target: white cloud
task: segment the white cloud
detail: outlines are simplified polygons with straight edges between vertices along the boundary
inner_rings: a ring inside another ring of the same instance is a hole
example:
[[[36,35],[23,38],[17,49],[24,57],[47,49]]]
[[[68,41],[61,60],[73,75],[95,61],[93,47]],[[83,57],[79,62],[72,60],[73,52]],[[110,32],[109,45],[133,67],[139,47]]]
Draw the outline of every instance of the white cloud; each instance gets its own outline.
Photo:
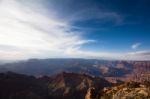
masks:
[[[83,21],[87,20],[96,19],[100,21],[98,22],[104,23],[108,21],[113,21],[113,23],[117,25],[117,24],[121,24],[123,21],[123,17],[117,13],[115,12],[109,11],[105,11],[101,9],[96,7],[97,8],[93,7],[95,8],[85,8],[78,11],[74,13],[70,13],[72,14],[68,17],[66,17],[70,20],[68,21],[74,21],[72,22],[77,21]]]
[[[122,56],[122,54],[121,53],[117,53],[103,52],[99,52],[89,51],[85,51],[77,49],[69,49],[65,52],[67,53],[74,56],[86,58],[92,58],[105,59],[114,59],[112,60],[116,59],[120,59]]]
[[[136,43],[132,45],[131,48],[133,49],[137,49],[141,44],[142,43]]]
[[[68,49],[73,48],[77,48],[86,43],[93,42],[93,40],[86,40],[81,37],[78,32],[68,32],[70,29],[69,23],[60,21],[59,19],[56,19],[53,13],[57,13],[49,10],[49,14],[48,11],[46,14],[46,10],[42,5],[40,6],[38,5],[42,2],[36,3],[33,5],[28,5],[25,3],[18,0],[1,0],[0,3],[0,51],[1,59],[20,59],[36,57],[40,58],[53,57],[60,56],[64,57],[66,55],[65,51]],[[38,11],[36,7],[38,7]]]
[[[100,59],[113,60],[150,60],[150,51],[142,51],[128,52],[117,53],[116,51],[116,53],[112,52],[103,52],[99,51],[99,52],[88,51],[84,51],[76,49],[70,49],[66,52],[71,55],[78,56],[86,58],[96,58]]]
[[[129,55],[140,56],[150,56],[150,51],[134,51],[136,52],[132,52],[128,53]]]
[[[146,50],[148,51],[145,50],[144,51],[140,51],[128,52],[126,55],[129,60],[150,60],[150,51]]]

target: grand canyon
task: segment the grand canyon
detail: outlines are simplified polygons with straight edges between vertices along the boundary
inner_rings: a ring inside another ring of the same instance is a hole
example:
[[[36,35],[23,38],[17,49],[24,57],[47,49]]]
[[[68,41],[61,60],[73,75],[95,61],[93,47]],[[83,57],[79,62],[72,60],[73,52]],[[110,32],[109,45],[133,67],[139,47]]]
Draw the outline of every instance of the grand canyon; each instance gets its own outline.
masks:
[[[129,97],[133,99],[148,99],[150,90],[149,91],[150,83],[150,61],[111,61],[91,59],[30,59],[30,60],[11,63],[3,64],[1,65],[0,84],[0,93],[1,99],[14,99],[18,98],[27,99],[113,99],[115,96],[115,99],[121,99],[121,97],[125,97],[125,98]]]
[[[150,0],[0,0],[0,99],[150,99]]]

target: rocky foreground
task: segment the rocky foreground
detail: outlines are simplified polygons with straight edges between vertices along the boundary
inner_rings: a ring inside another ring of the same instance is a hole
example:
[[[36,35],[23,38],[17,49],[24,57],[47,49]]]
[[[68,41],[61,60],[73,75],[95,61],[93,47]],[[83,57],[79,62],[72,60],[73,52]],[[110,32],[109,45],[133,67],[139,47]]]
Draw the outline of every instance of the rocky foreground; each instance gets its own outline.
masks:
[[[109,82],[103,78],[96,77],[83,74],[69,73],[63,72],[59,74],[51,76],[44,76],[36,78],[37,77],[13,73],[14,72],[9,72],[5,73],[0,73],[0,99],[150,99],[150,82],[146,81],[142,82],[143,83],[137,82],[132,82],[124,83],[122,82],[115,84]]]
[[[85,97],[85,99],[150,99],[150,82],[146,81],[143,83],[133,82],[123,83],[125,84],[116,85],[112,87],[106,87],[97,94],[95,96],[95,88],[90,88],[87,93]]]

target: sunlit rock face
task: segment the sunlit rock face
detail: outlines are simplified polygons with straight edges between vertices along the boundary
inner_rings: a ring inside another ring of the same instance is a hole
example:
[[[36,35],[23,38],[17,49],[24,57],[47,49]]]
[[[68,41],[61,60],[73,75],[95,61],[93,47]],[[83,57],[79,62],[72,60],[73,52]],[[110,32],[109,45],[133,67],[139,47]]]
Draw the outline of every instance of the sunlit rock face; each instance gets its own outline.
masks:
[[[49,90],[49,94],[50,96],[58,98],[58,96],[62,96],[65,99],[84,99],[88,89],[91,88],[95,89],[95,90],[103,89],[104,87],[111,86],[111,84],[102,78],[96,77],[92,77],[84,74],[68,73],[64,72],[62,73],[57,75],[53,77],[48,86]],[[98,91],[94,91],[96,92]]]
[[[96,94],[95,90],[91,88],[92,89],[89,89],[86,95],[85,99],[149,99],[150,97],[150,82],[145,81],[144,83],[132,82],[130,82],[122,84],[116,85],[111,87],[107,87],[105,88],[96,95],[94,94]]]

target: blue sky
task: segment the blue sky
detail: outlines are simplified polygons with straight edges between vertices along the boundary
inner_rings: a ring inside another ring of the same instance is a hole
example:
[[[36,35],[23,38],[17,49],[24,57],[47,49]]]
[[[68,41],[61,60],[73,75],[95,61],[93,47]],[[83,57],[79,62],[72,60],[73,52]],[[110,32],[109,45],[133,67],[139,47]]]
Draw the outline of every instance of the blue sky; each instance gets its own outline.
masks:
[[[10,0],[1,0],[0,3],[0,50],[1,60],[13,60],[35,58],[70,58],[89,58],[125,60],[150,60],[150,45],[149,47],[150,39],[150,0]]]

